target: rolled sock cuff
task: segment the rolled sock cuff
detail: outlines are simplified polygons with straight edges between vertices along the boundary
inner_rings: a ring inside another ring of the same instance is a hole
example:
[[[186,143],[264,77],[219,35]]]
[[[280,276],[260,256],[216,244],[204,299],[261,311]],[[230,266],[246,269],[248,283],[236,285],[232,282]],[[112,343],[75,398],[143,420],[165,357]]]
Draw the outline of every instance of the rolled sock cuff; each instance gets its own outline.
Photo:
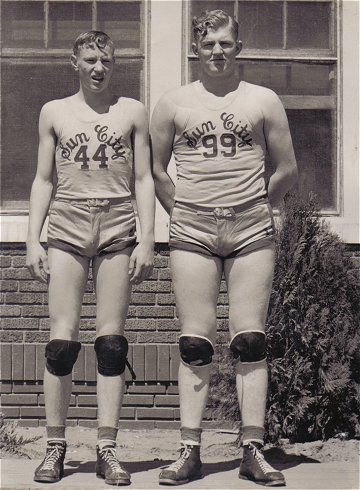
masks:
[[[46,431],[47,439],[50,440],[65,440],[65,426],[46,426]]]
[[[180,431],[181,433],[181,442],[189,444],[194,443],[194,445],[200,445],[201,443],[201,437],[202,429],[200,428],[192,429],[194,428],[181,427]]]
[[[99,427],[98,430],[97,435],[98,441],[103,441],[103,440],[116,442],[117,435],[118,431],[118,427],[112,427],[102,426],[104,427]]]
[[[242,429],[242,440],[243,444],[246,444],[250,442],[258,442],[262,444],[264,444],[264,433],[265,431],[263,427],[255,426],[244,426]]]

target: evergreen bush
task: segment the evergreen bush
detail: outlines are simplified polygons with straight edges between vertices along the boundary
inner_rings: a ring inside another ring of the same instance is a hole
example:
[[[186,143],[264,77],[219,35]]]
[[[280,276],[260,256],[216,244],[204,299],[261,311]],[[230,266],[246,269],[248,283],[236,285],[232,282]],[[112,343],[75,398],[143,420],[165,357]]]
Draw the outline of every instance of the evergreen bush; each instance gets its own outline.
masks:
[[[288,438],[293,442],[304,442],[319,439],[327,439],[341,432],[353,437],[359,429],[360,381],[359,349],[360,345],[359,322],[359,291],[358,272],[343,243],[320,218],[315,198],[311,194],[306,201],[295,195],[288,195],[282,210],[276,246],[276,266],[267,322],[267,331],[269,378],[266,427],[268,440],[275,442],[281,438]],[[240,421],[235,385],[234,366],[227,347],[219,345],[210,392],[210,403],[216,417],[236,422]]]

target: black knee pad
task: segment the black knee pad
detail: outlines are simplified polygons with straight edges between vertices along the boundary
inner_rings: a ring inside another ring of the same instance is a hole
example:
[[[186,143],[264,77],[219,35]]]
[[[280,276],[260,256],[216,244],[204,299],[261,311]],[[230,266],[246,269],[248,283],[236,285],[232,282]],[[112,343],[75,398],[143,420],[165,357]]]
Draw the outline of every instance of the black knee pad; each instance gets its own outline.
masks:
[[[184,363],[193,367],[209,365],[212,361],[212,355],[214,354],[214,350],[211,342],[207,338],[193,335],[181,335],[179,341],[179,346],[180,354],[181,358]]]
[[[46,365],[47,370],[52,374],[58,376],[64,376],[70,374],[77,359],[81,346],[81,342],[58,339],[54,339],[47,344],[45,349]]]
[[[243,331],[236,334],[233,338],[230,344],[230,349],[235,359],[238,359],[242,362],[248,363],[257,362],[261,361],[266,359],[266,337],[264,332],[260,331],[252,331]]]
[[[126,338],[121,335],[105,335],[97,338],[94,345],[98,363],[98,372],[104,376],[116,376],[121,374],[124,372],[126,363],[126,358],[128,351],[128,343]]]

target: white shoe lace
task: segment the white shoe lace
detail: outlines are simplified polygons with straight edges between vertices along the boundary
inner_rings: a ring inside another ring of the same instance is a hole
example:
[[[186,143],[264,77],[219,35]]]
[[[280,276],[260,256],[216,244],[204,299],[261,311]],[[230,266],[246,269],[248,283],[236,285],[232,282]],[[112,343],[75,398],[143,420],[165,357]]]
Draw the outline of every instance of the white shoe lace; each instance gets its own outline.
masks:
[[[251,445],[250,447],[253,454],[260,467],[264,474],[277,471],[265,460],[264,456],[261,451],[258,450],[255,446]]]
[[[116,449],[113,447],[108,447],[101,450],[100,451],[101,458],[105,460],[110,466],[111,470],[115,473],[127,474],[126,473],[126,472],[122,467],[116,456]]]
[[[167,469],[167,470],[176,472],[181,469],[186,460],[189,458],[190,454],[190,447],[183,445],[179,450],[181,453],[179,459],[170,465]]]
[[[44,463],[42,467],[43,470],[52,470],[58,459],[61,458],[63,450],[62,446],[58,445],[54,445],[52,446],[47,448],[47,452],[45,458]]]

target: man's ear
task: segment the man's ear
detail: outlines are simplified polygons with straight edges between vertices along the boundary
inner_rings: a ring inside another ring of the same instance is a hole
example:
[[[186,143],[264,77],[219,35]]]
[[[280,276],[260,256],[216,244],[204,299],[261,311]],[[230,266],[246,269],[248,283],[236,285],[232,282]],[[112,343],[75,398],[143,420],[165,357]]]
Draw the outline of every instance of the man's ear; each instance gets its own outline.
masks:
[[[70,62],[72,66],[75,71],[78,71],[77,58],[73,53],[70,58]]]
[[[193,42],[192,45],[192,50],[195,55],[198,56],[198,50],[197,43]]]
[[[242,42],[241,40],[237,40],[236,43],[237,50],[237,54],[238,54],[241,52],[243,45],[242,47]]]

